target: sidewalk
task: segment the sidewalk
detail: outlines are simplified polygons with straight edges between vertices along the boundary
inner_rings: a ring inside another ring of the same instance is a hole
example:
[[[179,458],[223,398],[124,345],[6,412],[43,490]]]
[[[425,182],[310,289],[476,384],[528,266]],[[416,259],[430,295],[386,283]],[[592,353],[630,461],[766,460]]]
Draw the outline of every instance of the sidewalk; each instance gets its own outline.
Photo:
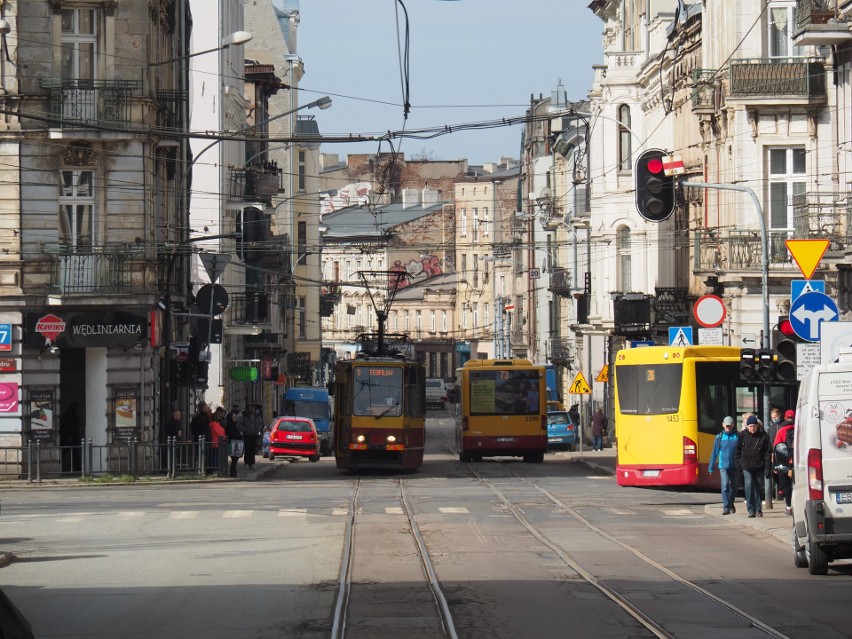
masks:
[[[792,517],[785,514],[783,500],[773,502],[773,506],[771,510],[764,506],[764,518],[748,518],[745,504],[741,497],[736,499],[737,513],[723,517],[722,512],[721,496],[717,493],[707,492],[708,501],[717,498],[714,502],[704,505],[704,513],[713,516],[731,525],[748,527],[763,532],[776,538],[788,546],[791,542]],[[596,471],[614,476],[616,464],[616,447],[606,448],[602,451],[594,451],[589,447],[584,447],[583,452],[561,452],[556,454],[581,463]]]

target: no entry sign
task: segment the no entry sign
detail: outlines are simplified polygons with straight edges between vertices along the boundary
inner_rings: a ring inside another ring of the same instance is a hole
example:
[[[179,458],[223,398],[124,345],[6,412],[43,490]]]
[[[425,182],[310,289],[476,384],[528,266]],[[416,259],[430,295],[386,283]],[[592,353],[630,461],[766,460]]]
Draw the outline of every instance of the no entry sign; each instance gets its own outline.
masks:
[[[715,295],[704,295],[695,302],[693,310],[694,317],[699,325],[705,328],[713,328],[721,325],[725,318],[727,312],[723,300],[719,297]]]

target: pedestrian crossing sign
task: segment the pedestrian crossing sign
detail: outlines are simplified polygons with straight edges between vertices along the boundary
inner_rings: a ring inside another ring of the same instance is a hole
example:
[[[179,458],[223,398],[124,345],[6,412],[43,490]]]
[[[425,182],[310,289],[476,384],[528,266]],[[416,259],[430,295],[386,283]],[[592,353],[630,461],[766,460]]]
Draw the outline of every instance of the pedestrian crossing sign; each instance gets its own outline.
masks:
[[[594,381],[604,383],[608,382],[608,364],[605,364]]]
[[[591,389],[587,381],[582,372],[578,372],[571,384],[569,390],[569,394],[591,394]]]
[[[681,327],[669,327],[669,346],[677,346],[684,347],[693,345],[693,335],[691,326],[685,326]]]

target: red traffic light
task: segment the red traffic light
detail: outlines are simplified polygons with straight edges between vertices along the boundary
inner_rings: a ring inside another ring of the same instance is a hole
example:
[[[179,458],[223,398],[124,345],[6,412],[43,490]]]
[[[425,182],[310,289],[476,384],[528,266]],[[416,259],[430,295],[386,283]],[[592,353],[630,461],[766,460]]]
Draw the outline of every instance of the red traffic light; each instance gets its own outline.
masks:
[[[664,166],[661,157],[652,157],[648,159],[646,164],[646,168],[648,172],[656,175],[662,173],[664,169]]]
[[[786,337],[791,337],[795,335],[795,332],[789,319],[785,318],[778,322],[778,331]]]

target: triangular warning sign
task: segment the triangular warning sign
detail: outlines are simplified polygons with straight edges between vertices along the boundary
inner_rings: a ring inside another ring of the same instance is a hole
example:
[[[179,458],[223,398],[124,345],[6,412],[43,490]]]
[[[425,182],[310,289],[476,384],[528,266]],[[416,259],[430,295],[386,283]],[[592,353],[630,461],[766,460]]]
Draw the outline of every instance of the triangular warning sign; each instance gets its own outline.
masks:
[[[596,382],[604,383],[608,382],[608,364],[605,364],[595,379]]]
[[[582,372],[578,372],[571,384],[569,390],[569,394],[591,394],[591,389]]]
[[[790,239],[785,241],[786,248],[792,256],[806,280],[810,280],[819,263],[826,251],[829,245],[829,240],[825,239],[810,239],[804,240]]]

